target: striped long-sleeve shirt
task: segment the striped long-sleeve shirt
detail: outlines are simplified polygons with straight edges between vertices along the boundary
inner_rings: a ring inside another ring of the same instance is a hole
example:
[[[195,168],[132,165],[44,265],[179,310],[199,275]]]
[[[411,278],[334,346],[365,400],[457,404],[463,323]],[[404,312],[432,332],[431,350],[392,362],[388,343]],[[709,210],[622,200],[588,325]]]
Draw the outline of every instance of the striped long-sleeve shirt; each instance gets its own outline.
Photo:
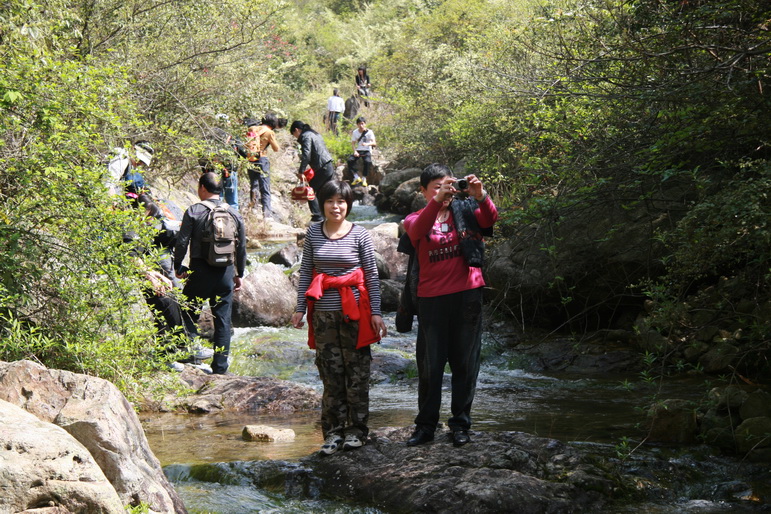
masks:
[[[306,312],[307,304],[305,294],[311,282],[314,268],[317,272],[333,276],[342,276],[358,268],[363,269],[367,289],[370,295],[372,315],[381,315],[381,294],[373,243],[370,235],[366,229],[354,223],[348,234],[338,239],[330,239],[323,232],[321,223],[314,223],[308,228],[303,245],[303,253],[299,280],[296,312]],[[333,311],[343,309],[338,290],[330,289],[315,303],[315,309],[321,311]],[[354,293],[358,302],[358,290],[353,288]]]

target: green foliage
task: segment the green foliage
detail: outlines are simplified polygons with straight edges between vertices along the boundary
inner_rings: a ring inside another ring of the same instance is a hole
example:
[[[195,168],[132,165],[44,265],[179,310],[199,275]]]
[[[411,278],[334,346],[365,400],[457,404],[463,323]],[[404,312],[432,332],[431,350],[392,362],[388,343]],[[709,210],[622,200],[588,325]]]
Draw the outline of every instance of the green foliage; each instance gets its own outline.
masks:
[[[340,163],[345,163],[347,159],[352,153],[352,148],[350,138],[350,134],[346,131],[341,130],[339,136],[335,136],[331,133],[324,134],[325,143],[335,162]]]
[[[49,366],[106,377],[131,394],[137,379],[159,365],[152,327],[138,292],[137,265],[122,237],[130,229],[141,235],[140,243],[149,243],[150,234],[135,211],[108,196],[104,180],[106,171],[102,155],[109,143],[127,125],[142,126],[132,103],[126,100],[129,83],[120,67],[100,65],[95,58],[70,59],[71,47],[62,44],[57,32],[69,13],[62,13],[62,17],[44,17],[27,25],[12,17],[0,19],[0,31],[8,36],[0,41],[6,67],[0,79],[0,258],[3,263],[0,282],[0,360],[33,359]],[[23,35],[34,33],[35,37],[25,39]]]
[[[731,273],[735,269],[751,270],[757,282],[768,283],[771,266],[771,197],[771,165],[766,161],[743,162],[738,166],[736,176],[722,183],[719,188],[712,187],[713,179],[701,177],[703,196],[697,200],[675,229],[663,237],[664,242],[672,244],[671,259],[668,264],[668,279],[684,287],[696,281]]]

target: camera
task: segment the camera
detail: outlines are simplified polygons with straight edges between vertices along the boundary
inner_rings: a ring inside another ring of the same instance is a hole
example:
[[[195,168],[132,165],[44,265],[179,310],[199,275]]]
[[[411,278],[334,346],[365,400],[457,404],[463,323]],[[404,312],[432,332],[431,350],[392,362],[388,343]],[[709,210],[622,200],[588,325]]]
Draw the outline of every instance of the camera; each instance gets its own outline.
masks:
[[[463,178],[457,179],[454,184],[455,189],[459,191],[465,191],[468,189],[469,185],[467,178]]]

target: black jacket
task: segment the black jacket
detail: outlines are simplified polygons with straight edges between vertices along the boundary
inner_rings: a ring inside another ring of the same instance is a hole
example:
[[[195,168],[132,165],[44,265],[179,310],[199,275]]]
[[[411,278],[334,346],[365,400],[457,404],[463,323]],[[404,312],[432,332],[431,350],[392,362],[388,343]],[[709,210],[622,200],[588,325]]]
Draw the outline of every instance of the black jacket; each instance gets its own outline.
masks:
[[[177,274],[182,272],[182,262],[187,252],[189,245],[190,253],[190,269],[198,269],[202,266],[211,267],[206,261],[202,240],[205,221],[210,209],[200,203],[192,204],[185,212],[180,229],[178,234],[174,252],[174,260]],[[237,222],[238,234],[236,249],[236,273],[240,278],[244,275],[246,263],[246,240],[245,227],[242,216],[230,206],[229,211]],[[208,199],[215,204],[222,203],[217,197]]]

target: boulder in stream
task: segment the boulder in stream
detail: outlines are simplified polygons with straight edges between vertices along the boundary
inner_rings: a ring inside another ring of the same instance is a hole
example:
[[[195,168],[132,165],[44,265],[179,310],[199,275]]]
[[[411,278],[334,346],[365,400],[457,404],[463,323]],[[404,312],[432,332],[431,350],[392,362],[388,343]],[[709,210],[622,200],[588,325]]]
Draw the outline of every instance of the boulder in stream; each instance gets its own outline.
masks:
[[[243,279],[242,290],[235,292],[232,313],[233,327],[249,327],[262,325],[269,326],[282,326],[288,324],[294,311],[296,303],[296,291],[281,267],[271,263],[266,263],[254,269]]]
[[[448,439],[448,432],[437,432],[435,441],[416,447],[407,447],[404,442],[410,436],[411,428],[384,428],[372,432],[368,444],[357,450],[337,453],[331,456],[314,455],[300,461],[321,480],[320,493],[326,497],[356,500],[366,498],[371,505],[390,512],[410,512],[481,513],[504,512],[532,513],[585,511],[602,507],[621,483],[614,473],[597,465],[585,454],[559,441],[518,432],[471,432],[472,442],[456,449]]]
[[[23,409],[0,399],[0,484],[0,512],[28,512],[28,508],[40,513],[42,509],[64,513],[84,512],[125,513],[120,497],[86,448],[63,429],[51,423],[44,422]]]
[[[194,393],[183,398],[172,397],[168,399],[172,410],[203,414],[222,411],[241,412],[291,412],[316,409],[320,407],[320,394],[310,387],[270,377],[258,377],[227,375],[208,375],[196,369],[186,368],[180,375],[180,379],[193,389]]]
[[[151,451],[138,417],[131,405],[114,385],[103,379],[61,370],[52,370],[31,361],[0,362],[0,399],[15,405],[33,415],[43,423],[55,424],[65,430],[87,450],[119,496],[122,504],[136,506],[144,503],[154,512],[187,512],[182,501],[163,473],[159,461]],[[52,427],[39,431],[41,438],[29,439],[29,451],[34,451],[33,446],[45,447],[51,443],[43,434],[57,432]],[[73,449],[70,455],[74,465],[86,458],[80,449]],[[91,509],[80,510],[76,512],[91,512]],[[17,439],[21,434],[9,435]]]

